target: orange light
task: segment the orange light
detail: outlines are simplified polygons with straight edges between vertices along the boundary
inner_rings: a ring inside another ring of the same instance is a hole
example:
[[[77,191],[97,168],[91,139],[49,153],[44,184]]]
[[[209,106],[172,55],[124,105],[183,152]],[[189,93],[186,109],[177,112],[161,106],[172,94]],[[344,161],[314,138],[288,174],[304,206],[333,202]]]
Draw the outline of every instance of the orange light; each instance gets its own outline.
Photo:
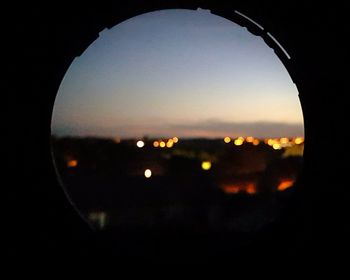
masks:
[[[249,135],[246,139],[246,142],[251,143],[253,143],[254,139],[254,137],[250,136]]]
[[[70,160],[67,162],[67,166],[70,168],[76,167],[78,165],[78,161],[76,160]]]
[[[259,145],[260,141],[258,139],[254,139],[253,142],[254,147],[255,146]]]
[[[180,140],[176,137],[173,137],[172,139],[174,143],[176,143]]]
[[[173,141],[172,139],[169,139],[166,144],[167,147],[169,148],[173,147],[174,142]]]
[[[244,192],[248,194],[255,194],[257,193],[256,186],[254,183],[244,184],[244,183],[241,185],[237,184],[227,185],[222,186],[222,189],[225,193],[230,194],[235,194],[240,192]]]
[[[254,184],[253,183],[249,183],[251,184],[248,184],[246,188],[246,192],[249,194],[255,194],[256,192],[256,188]]]
[[[153,144],[154,147],[159,147],[159,142],[158,141],[154,141]]]
[[[226,185],[222,187],[223,191],[226,193],[231,194],[235,194],[239,192],[240,191],[240,187],[236,185]]]
[[[167,145],[166,144],[164,141],[161,141],[159,144],[160,147],[163,148]]]
[[[224,142],[226,143],[230,143],[231,142],[231,138],[227,136],[227,137],[224,138]]]
[[[280,138],[280,143],[283,144],[288,144],[289,140],[288,138],[284,137],[282,138]]]
[[[282,180],[279,185],[278,184],[277,190],[282,191],[293,186],[294,182],[294,180],[288,179],[286,180]]]

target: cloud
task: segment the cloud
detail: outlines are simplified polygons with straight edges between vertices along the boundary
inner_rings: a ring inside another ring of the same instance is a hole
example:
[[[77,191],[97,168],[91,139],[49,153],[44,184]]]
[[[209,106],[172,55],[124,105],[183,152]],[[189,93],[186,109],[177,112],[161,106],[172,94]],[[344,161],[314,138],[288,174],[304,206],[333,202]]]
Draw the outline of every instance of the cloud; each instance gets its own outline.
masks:
[[[218,120],[208,120],[206,121],[183,123],[156,124],[151,122],[144,124],[120,125],[104,127],[96,127],[66,126],[61,128],[56,126],[53,130],[53,134],[77,136],[86,136],[88,135],[112,137],[116,136],[125,137],[140,137],[147,135],[150,137],[174,136],[183,137],[197,137],[214,138],[228,136],[234,137],[241,136],[247,136],[249,135],[262,138],[273,137],[287,137],[304,136],[304,128],[302,123],[268,122],[270,121],[258,122],[226,122]]]
[[[212,120],[208,120],[208,121],[191,124],[174,124],[170,126],[172,128],[169,130],[175,130],[183,134],[200,136],[206,133],[207,136],[214,137],[222,137],[226,135],[231,136],[244,136],[253,135],[251,136],[266,138],[264,137],[300,136],[304,136],[304,129],[303,124],[299,123],[268,122],[227,122]]]

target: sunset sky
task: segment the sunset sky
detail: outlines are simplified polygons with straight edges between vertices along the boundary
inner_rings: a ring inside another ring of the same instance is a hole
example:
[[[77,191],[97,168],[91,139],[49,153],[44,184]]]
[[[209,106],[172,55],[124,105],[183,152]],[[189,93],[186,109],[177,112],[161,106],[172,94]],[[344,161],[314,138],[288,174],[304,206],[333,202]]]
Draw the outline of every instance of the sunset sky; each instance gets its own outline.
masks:
[[[108,30],[103,30],[98,39],[90,45],[84,53],[73,61],[62,82],[55,103],[52,121],[52,135],[119,137],[123,138],[148,136],[153,137],[171,136],[186,137],[215,137],[252,135],[258,137],[303,136],[303,118],[297,90],[285,68],[273,51],[264,43],[262,39],[251,34],[245,29],[230,21],[212,14],[206,10],[165,10],[145,14],[130,19]]]

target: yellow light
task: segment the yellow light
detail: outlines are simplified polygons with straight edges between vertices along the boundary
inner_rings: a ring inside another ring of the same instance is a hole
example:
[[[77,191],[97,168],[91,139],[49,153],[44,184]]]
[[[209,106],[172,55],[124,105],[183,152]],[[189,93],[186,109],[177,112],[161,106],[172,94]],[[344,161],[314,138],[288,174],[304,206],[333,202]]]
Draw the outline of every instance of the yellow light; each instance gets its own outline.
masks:
[[[172,137],[174,138],[172,139],[174,143],[176,143],[180,140],[176,137]]]
[[[290,157],[293,156],[303,156],[304,149],[304,145],[293,145],[291,146],[286,148],[282,156],[284,158]]]
[[[150,169],[146,169],[144,172],[144,176],[147,178],[150,178],[152,175],[152,173]]]
[[[231,138],[227,136],[227,137],[224,138],[224,142],[226,143],[230,143],[231,142]]]
[[[249,143],[253,143],[254,139],[254,137],[250,136],[249,135],[246,139],[247,142]]]
[[[140,148],[144,147],[145,143],[141,140],[139,140],[139,142],[138,140],[136,144],[138,148]]]
[[[67,166],[71,168],[76,167],[78,165],[78,161],[76,160],[70,160],[67,162]]]
[[[278,150],[282,148],[280,144],[279,143],[275,143],[272,145],[273,149]]]
[[[163,148],[167,145],[166,144],[164,141],[161,141],[159,144],[160,147]]]
[[[172,139],[169,139],[166,144],[167,147],[169,148],[173,147],[173,143],[174,144]]]
[[[258,139],[254,139],[253,142],[254,147],[255,146],[259,145],[260,141]]]
[[[234,140],[234,144],[237,146],[239,146],[243,144],[244,140],[243,140],[239,138],[238,138]]]
[[[284,137],[282,138],[280,138],[280,143],[283,144],[288,144],[289,140],[288,138]]]
[[[294,140],[295,144],[297,144],[298,145],[304,142],[304,139],[302,137],[298,137]]]
[[[159,147],[159,142],[158,141],[154,141],[153,144],[154,147]]]
[[[209,161],[203,161],[201,165],[202,169],[205,170],[209,170],[211,167],[211,162]]]
[[[267,143],[270,147],[271,146],[276,143],[275,142],[274,140],[270,138],[271,139],[268,139]]]

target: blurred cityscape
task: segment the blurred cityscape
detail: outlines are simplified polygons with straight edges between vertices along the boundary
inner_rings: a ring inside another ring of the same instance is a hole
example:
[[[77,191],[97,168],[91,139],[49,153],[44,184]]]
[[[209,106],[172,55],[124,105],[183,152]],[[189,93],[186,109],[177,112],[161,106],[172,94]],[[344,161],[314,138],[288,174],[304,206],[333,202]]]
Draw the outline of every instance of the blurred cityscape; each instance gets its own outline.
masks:
[[[240,232],[249,232],[258,230],[276,219],[290,196],[301,169],[304,144],[304,137],[289,137],[260,139],[253,137],[227,137],[218,139],[198,138],[179,139],[179,137],[130,139],[87,137],[58,137],[52,136],[52,144],[55,163],[61,181],[71,200],[86,219],[97,229],[118,228],[122,229],[135,228],[163,228],[167,229],[178,228],[194,230],[226,230]]]

